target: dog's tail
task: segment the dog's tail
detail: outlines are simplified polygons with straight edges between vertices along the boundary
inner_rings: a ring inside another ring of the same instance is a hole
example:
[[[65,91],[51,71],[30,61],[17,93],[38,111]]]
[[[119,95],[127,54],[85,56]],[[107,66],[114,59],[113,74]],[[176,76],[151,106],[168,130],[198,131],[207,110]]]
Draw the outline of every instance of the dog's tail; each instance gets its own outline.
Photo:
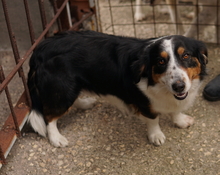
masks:
[[[33,129],[41,135],[45,137],[46,137],[47,132],[46,127],[46,125],[43,114],[43,106],[40,99],[39,92],[37,86],[38,80],[36,74],[37,74],[37,70],[40,65],[40,63],[37,59],[37,56],[34,52],[30,60],[30,69],[28,75],[28,82],[27,82],[31,98],[32,104],[32,108],[30,113],[28,117],[28,121],[31,125]]]

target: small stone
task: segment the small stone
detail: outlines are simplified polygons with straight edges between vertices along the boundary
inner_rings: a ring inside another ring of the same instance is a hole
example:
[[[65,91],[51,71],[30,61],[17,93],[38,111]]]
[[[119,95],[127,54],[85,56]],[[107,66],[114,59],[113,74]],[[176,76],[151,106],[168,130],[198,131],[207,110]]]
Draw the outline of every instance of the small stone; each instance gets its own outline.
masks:
[[[76,155],[76,151],[74,150],[70,152],[73,154],[71,155],[75,156]]]
[[[69,169],[64,170],[68,173],[72,170],[70,169]]]
[[[35,153],[32,153],[28,155],[31,157],[34,156]]]
[[[43,169],[44,174],[46,171],[47,173],[47,169]]]
[[[78,141],[75,143],[79,146],[82,146],[83,145],[82,141]]]
[[[55,152],[57,148],[53,148],[55,149],[52,149],[52,152]]]
[[[64,155],[58,155],[58,159],[63,159],[64,157]]]
[[[110,151],[111,147],[112,146],[108,146],[106,149],[106,151]]]
[[[200,148],[199,151],[202,152],[203,150],[203,148]]]
[[[90,167],[92,163],[91,162],[87,162],[86,165],[88,167]]]
[[[40,163],[41,168],[42,167],[45,167],[45,164],[44,163]]]
[[[208,156],[212,154],[211,152],[207,152],[203,154],[206,156]]]
[[[58,161],[58,164],[56,165],[60,166],[63,165],[63,161]]]
[[[65,169],[70,165],[68,164],[63,167]]]
[[[174,160],[171,160],[170,163],[171,165],[174,164]]]
[[[34,145],[33,148],[37,148],[38,146],[39,145]]]

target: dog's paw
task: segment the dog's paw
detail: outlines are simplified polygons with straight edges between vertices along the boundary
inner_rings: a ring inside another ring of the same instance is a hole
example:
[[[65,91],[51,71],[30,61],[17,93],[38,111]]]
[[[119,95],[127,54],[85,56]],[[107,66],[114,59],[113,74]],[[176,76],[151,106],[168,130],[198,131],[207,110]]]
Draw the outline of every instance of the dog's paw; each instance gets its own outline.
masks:
[[[179,114],[176,116],[175,115],[174,121],[173,121],[176,126],[180,128],[186,128],[192,125],[193,125],[194,121],[195,120],[191,117],[187,115],[181,113]]]
[[[64,147],[68,146],[68,141],[65,137],[60,134],[61,135],[51,136],[49,138],[50,142],[53,146],[58,147]]]
[[[136,12],[138,13],[135,13],[134,17],[136,21],[140,21],[144,19],[145,18],[145,14],[140,12]]]
[[[153,145],[159,146],[163,145],[165,142],[166,138],[162,131],[155,131],[157,132],[149,133],[148,136],[149,142],[155,144]]]
[[[81,99],[83,98],[79,98],[74,102],[74,106],[81,109],[88,109],[93,107],[95,102],[96,102],[96,99],[89,97],[91,98],[85,98]]]

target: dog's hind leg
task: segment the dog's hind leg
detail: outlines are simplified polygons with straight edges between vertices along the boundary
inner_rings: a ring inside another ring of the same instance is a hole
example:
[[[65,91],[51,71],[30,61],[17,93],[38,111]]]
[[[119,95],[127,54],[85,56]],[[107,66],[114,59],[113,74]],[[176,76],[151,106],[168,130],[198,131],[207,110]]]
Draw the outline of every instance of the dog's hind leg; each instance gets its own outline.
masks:
[[[171,20],[175,25],[176,23],[176,32],[178,35],[182,35],[184,32],[181,18],[178,8],[176,0],[166,0],[166,2],[168,5],[170,13]]]
[[[89,97],[91,98],[77,98],[75,102],[74,101],[74,106],[77,108],[83,109],[87,109],[92,108],[94,104],[96,101],[96,99]]]

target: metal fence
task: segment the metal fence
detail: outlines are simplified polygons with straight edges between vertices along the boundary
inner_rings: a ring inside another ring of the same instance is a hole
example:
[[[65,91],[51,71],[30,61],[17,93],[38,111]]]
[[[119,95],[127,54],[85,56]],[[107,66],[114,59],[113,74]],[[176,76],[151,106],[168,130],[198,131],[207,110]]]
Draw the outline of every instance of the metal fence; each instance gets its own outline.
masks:
[[[161,0],[161,2],[156,4],[156,0],[141,0],[137,4],[138,0],[99,0],[100,14],[100,19],[102,27],[102,31],[106,33],[114,34],[119,35],[126,35],[137,37],[145,38],[156,37],[164,35],[182,34],[180,35],[186,34],[190,27],[194,26],[194,32],[191,32],[192,37],[204,41],[208,43],[220,43],[220,0],[212,0],[208,1],[204,0]],[[140,21],[136,19],[135,20],[136,12],[141,9],[143,17]],[[183,28],[181,32],[177,32],[179,28]],[[170,9],[173,9],[172,14]]]
[[[11,113],[9,117],[3,116],[5,120],[3,122],[0,132],[0,167],[6,163],[6,158],[16,139],[21,136],[21,130],[26,122],[27,116],[29,112],[31,104],[30,96],[28,90],[26,82],[26,76],[23,69],[23,64],[28,60],[34,49],[38,44],[42,40],[50,35],[51,31],[53,25],[56,24],[56,30],[52,31],[52,33],[67,30],[78,30],[83,27],[83,23],[90,18],[89,22],[91,22],[90,29],[96,30],[94,23],[96,23],[94,16],[95,12],[95,6],[94,1],[82,0],[49,0],[51,1],[38,0],[37,7],[34,8],[39,8],[40,18],[35,20],[32,15],[31,17],[32,11],[30,9],[30,5],[34,1],[24,0],[20,0],[19,5],[23,6],[22,12],[23,10],[25,12],[27,27],[28,25],[28,32],[25,34],[30,36],[29,41],[30,39],[31,44],[30,48],[29,48],[22,57],[18,48],[19,48],[12,26],[12,20],[10,17],[10,13],[8,10],[8,5],[9,1],[1,0],[3,13],[12,50],[15,63],[15,67],[10,67],[10,72],[6,75],[2,64],[0,59],[0,97],[5,94],[7,107]],[[9,90],[8,86],[11,84],[12,80],[17,74],[22,81],[17,86],[22,87],[23,91],[22,95],[14,105],[10,90]],[[36,20],[40,20],[42,24],[43,28],[41,33],[36,37],[35,27],[33,24]],[[46,13],[51,7],[54,14],[51,19],[48,23],[48,18]],[[49,3],[49,8],[44,4]],[[13,8],[17,8],[15,5]],[[0,106],[1,109],[4,106]],[[12,1],[10,1],[13,5]]]

